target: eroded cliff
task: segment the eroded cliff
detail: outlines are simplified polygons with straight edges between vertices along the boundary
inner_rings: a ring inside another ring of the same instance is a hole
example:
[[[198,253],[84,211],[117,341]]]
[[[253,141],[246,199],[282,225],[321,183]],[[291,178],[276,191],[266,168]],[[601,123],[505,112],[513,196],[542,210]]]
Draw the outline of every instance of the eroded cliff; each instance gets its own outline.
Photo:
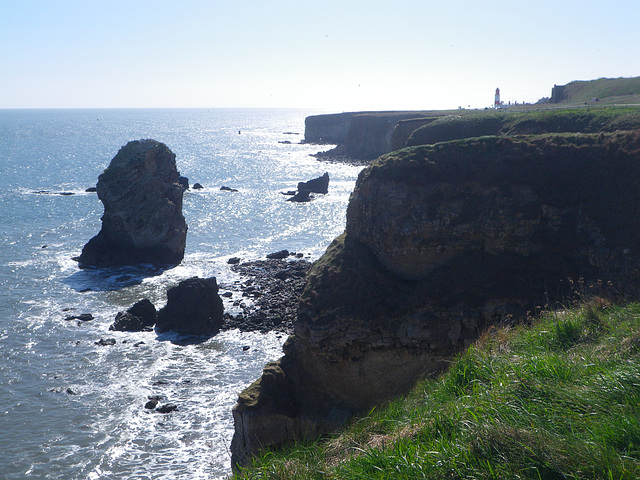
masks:
[[[620,295],[635,296],[640,278],[640,132],[476,138],[405,149],[382,157],[361,172],[348,206],[346,233],[334,241],[311,270],[301,300],[294,334],[285,345],[283,358],[266,366],[262,377],[241,394],[234,411],[235,433],[232,445],[233,461],[241,463],[263,447],[330,431],[354,414],[408,390],[418,378],[442,369],[454,354],[474,340],[486,326],[526,315],[557,300],[567,300],[578,284],[584,289],[606,287]]]

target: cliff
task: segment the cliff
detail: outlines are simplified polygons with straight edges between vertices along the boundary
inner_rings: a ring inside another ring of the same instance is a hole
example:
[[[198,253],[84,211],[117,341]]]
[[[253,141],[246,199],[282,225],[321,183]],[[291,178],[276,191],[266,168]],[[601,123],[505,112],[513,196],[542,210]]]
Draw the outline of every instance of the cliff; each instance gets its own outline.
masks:
[[[342,156],[356,159],[369,160],[397,149],[398,140],[394,141],[394,130],[399,122],[410,119],[434,118],[445,113],[427,112],[355,112],[336,114],[310,116],[305,119],[305,143],[337,144],[338,146],[328,154],[335,156]],[[409,136],[405,132],[404,136]]]
[[[558,300],[564,301],[579,288],[607,286],[620,295],[636,295],[640,280],[640,132],[476,138],[405,149],[382,157],[361,172],[348,207],[346,230],[311,269],[300,304],[294,335],[285,343],[283,358],[266,366],[261,378],[241,394],[234,410],[235,433],[232,444],[233,461],[242,463],[263,447],[331,431],[354,414],[409,390],[417,379],[445,368],[453,355],[474,340],[486,326],[527,315]]]

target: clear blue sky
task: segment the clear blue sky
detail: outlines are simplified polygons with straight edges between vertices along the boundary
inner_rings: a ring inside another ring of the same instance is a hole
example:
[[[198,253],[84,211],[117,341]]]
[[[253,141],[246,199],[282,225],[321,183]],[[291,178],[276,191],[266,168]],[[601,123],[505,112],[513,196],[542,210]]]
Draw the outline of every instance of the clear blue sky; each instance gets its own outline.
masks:
[[[602,77],[640,76],[640,0],[538,0],[534,1],[430,0],[173,0],[0,0],[0,108],[155,107],[286,107],[319,108],[335,111],[387,109],[422,109],[490,106],[496,86],[501,88],[503,101],[534,101],[549,94],[553,85]]]

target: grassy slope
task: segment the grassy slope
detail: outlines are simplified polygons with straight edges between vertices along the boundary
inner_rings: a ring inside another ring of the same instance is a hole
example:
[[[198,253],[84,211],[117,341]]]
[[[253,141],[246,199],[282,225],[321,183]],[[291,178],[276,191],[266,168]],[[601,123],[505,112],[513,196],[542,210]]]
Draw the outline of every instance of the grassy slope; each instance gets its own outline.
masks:
[[[630,130],[640,128],[640,107],[584,107],[580,108],[547,109],[527,111],[481,111],[471,115],[459,116],[448,116],[437,120],[414,131],[407,142],[408,146],[424,145],[465,138],[490,135],[507,135],[576,132],[588,133],[611,132],[618,130]]]
[[[343,432],[317,442],[292,446],[286,451],[267,453],[243,474],[243,478],[256,479],[365,479],[490,479],[635,479],[640,478],[640,305],[611,306],[601,301],[592,302],[566,311],[547,314],[530,326],[496,329],[485,333],[477,343],[460,356],[440,378],[421,381],[409,395],[354,421]]]
[[[632,78],[601,78],[596,80],[571,82],[565,86],[565,91],[567,98],[560,103],[563,104],[581,104],[592,101],[592,99],[598,98],[600,103],[615,104],[628,103],[638,103],[640,100],[640,77]]]

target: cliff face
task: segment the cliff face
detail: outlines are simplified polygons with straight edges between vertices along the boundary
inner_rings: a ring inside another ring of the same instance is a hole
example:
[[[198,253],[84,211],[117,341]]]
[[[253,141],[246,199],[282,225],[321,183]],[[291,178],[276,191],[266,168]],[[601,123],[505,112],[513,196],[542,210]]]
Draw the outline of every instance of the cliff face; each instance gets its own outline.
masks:
[[[484,327],[510,318],[523,316],[548,302],[567,299],[576,285],[610,285],[620,293],[634,295],[640,283],[640,132],[611,134],[481,138],[406,149],[383,157],[361,172],[348,207],[346,233],[333,242],[323,257],[312,267],[300,304],[295,332],[285,345],[283,358],[267,366],[261,378],[241,395],[233,413],[236,427],[232,448],[234,462],[243,462],[261,447],[332,430],[352,415],[408,390],[420,376],[441,370],[455,353],[473,341]]]
[[[305,143],[334,143],[339,145],[333,154],[364,160],[370,160],[396,149],[393,139],[394,129],[401,120],[425,117],[426,112],[354,112],[338,114],[310,116],[305,119]]]

